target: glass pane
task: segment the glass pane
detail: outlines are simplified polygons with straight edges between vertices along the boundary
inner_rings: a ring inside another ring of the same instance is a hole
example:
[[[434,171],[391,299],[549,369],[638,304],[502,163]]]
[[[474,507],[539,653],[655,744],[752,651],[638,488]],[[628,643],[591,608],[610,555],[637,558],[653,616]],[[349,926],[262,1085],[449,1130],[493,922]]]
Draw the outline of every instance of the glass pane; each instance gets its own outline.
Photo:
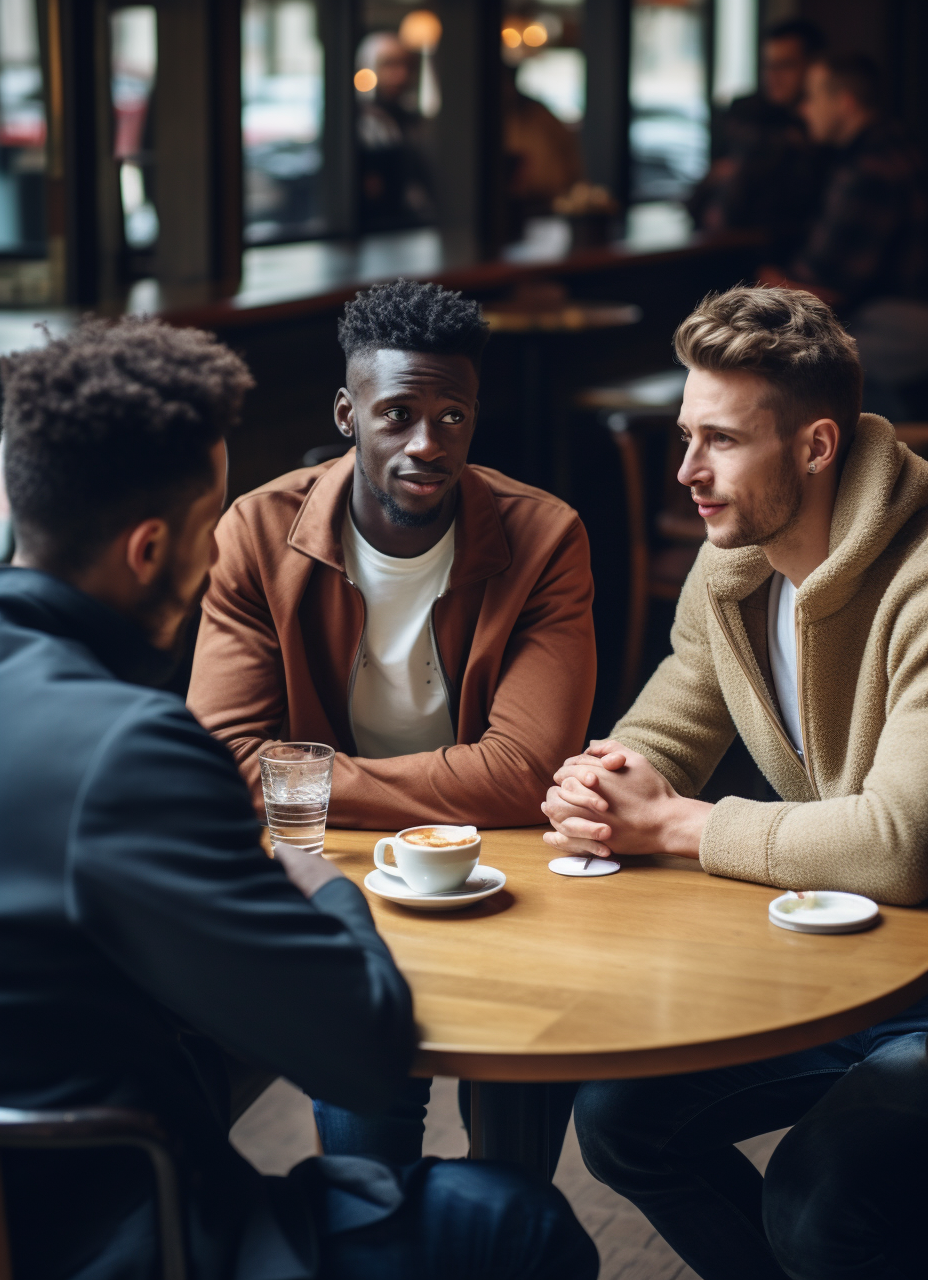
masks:
[[[683,199],[707,169],[709,158],[709,116],[707,98],[705,43],[705,6],[702,0],[636,0],[632,10],[630,85],[631,122],[630,126],[631,202]]]
[[[432,156],[435,146],[435,120],[441,109],[441,91],[435,67],[435,54],[442,36],[442,24],[434,11],[397,0],[365,0],[361,7],[362,38],[356,52],[354,81],[357,100],[359,179],[359,216],[361,231],[368,232],[431,225],[436,217]]]
[[[119,166],[120,189],[126,245],[133,251],[151,251],[156,244],[159,228],[154,189],[154,164],[151,102],[155,87],[157,67],[157,18],[154,6],[130,6],[114,11],[111,16],[112,97],[114,114],[114,157]]]
[[[34,0],[0,0],[0,253],[19,256],[45,257],[45,206],[46,128],[42,77]]]
[[[323,164],[322,136],[324,117],[324,51],[318,36],[316,4],[308,0],[244,0],[242,24],[242,117],[244,168],[244,237],[246,244],[293,241],[314,237],[325,230],[322,196]]]
[[[752,93],[757,87],[758,21],[759,0],[716,0],[715,17],[715,40],[712,103],[723,107],[728,106],[734,98]]]

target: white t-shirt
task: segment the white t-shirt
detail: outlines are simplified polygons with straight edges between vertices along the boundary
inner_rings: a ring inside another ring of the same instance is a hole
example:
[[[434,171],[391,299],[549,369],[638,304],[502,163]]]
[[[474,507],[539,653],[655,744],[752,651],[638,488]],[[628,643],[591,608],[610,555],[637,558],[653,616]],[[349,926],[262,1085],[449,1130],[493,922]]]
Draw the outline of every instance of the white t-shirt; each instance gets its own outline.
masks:
[[[433,750],[454,744],[455,739],[448,703],[430,631],[430,613],[435,600],[448,586],[454,551],[454,523],[435,546],[419,557],[397,558],[381,554],[360,535],[348,511],[343,524],[342,543],[347,575],[363,594],[367,618],[348,712],[358,755],[369,758],[384,758]]]
[[[798,696],[795,612],[796,589],[788,578],[778,572],[774,572],[770,589],[768,608],[768,648],[771,671],[786,730],[799,755],[803,756]]]

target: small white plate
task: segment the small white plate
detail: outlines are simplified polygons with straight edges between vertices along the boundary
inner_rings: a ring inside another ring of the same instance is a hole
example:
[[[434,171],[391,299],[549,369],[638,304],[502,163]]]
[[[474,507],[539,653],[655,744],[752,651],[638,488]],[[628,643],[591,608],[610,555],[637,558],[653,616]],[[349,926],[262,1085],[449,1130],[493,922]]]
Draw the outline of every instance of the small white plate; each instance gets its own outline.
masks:
[[[597,855],[590,856],[584,855],[566,855],[554,859],[548,863],[548,869],[557,874],[572,877],[594,877],[612,874],[620,870],[620,863],[613,859],[603,858]]]
[[[848,933],[871,927],[880,912],[877,903],[862,895],[835,891],[816,891],[816,898],[818,905],[812,908],[795,907],[799,900],[791,894],[784,894],[769,903],[768,915],[771,922],[788,930],[810,933]]]
[[[506,876],[500,870],[479,863],[471,875],[460,888],[442,893],[420,894],[410,889],[402,879],[386,874],[378,869],[369,872],[364,881],[365,887],[378,896],[397,904],[420,910],[433,911],[445,911],[463,908],[490,896],[502,889],[506,883]]]

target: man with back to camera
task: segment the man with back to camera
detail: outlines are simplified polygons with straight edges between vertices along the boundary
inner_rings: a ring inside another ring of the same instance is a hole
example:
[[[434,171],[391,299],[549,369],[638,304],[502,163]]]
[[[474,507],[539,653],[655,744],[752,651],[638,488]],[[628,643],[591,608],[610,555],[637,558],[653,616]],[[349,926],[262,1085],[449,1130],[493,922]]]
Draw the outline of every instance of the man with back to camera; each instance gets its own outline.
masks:
[[[567,753],[581,747],[592,704],[595,670],[588,541],[576,513],[552,496],[466,462],[477,413],[478,363],[488,333],[477,304],[431,284],[400,281],[361,293],[347,307],[338,332],[347,360],[346,384],[335,397],[335,424],[357,446],[337,462],[290,473],[235,501],[218,528],[219,556],[205,600],[188,701],[201,722],[232,749],[263,813],[257,751],[268,738],[321,741],[337,748],[328,821],[334,825],[399,830],[416,823],[442,821],[498,827],[532,824],[552,772]],[[430,1081],[412,1080],[391,1115],[365,1120],[317,1103],[317,1119],[325,1151],[371,1153],[400,1164],[419,1155]]]
[[[707,299],[679,326],[674,346],[688,373],[679,422],[688,448],[678,479],[690,488],[708,537],[682,591],[672,634],[673,649],[607,740],[565,763],[542,808],[557,829],[544,838],[563,853],[668,852],[698,859],[706,872],[795,890],[844,889],[905,906],[920,903],[928,890],[928,466],[900,443],[887,420],[858,412],[862,377],[854,344],[826,306],[812,295],[781,289],[736,289]],[[831,1280],[847,1276],[907,1280],[924,1271],[923,1211],[928,1185],[924,1154],[928,1133],[928,997],[900,1015],[835,1043],[764,1062],[664,1079],[586,1083],[576,1096],[575,1117],[584,1158],[594,1175],[633,1201],[703,1280]],[[782,800],[767,803],[729,797],[714,805],[695,799],[737,732]],[[762,1178],[733,1143],[792,1124]]]
[[[755,93],[733,100],[718,122],[713,165],[686,203],[700,228],[716,231],[725,228],[764,228],[773,238],[778,252],[792,252],[817,205],[821,192],[822,154],[809,135],[800,110],[808,67],[825,49],[824,35],[816,24],[804,19],[790,19],[776,23],[766,29],[761,46],[760,88]]]
[[[235,421],[251,376],[240,360],[208,335],[130,319],[111,327],[99,321],[4,362],[4,465],[17,542],[14,566],[0,570],[0,716],[6,748],[0,780],[0,1105],[31,1109],[113,1105],[153,1112],[175,1142],[191,1280],[329,1280],[596,1275],[595,1251],[559,1195],[504,1167],[425,1161],[401,1171],[364,1159],[305,1160],[286,1178],[262,1177],[230,1148],[227,1130],[255,1077],[281,1073],[307,1091],[348,1106],[377,1108],[397,1093],[415,1046],[410,995],[357,890],[331,863],[278,847],[278,861],[264,857],[249,795],[227,750],[200,727],[176,696],[158,691],[216,557],[215,530],[225,498],[225,432]],[[3,1152],[3,1189],[17,1280],[84,1277],[150,1280],[160,1273],[150,1173],[137,1151]]]

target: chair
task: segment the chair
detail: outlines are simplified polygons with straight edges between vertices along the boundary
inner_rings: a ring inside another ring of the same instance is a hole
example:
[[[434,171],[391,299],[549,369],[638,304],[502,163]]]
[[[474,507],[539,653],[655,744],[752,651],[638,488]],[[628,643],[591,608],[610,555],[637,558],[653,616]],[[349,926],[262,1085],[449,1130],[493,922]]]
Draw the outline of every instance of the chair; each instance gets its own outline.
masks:
[[[163,1280],[185,1280],[186,1269],[181,1210],[175,1169],[167,1138],[154,1118],[142,1112],[120,1108],[99,1107],[60,1111],[27,1111],[0,1107],[0,1154],[5,1149],[71,1150],[81,1148],[136,1147],[148,1155],[154,1171],[157,1196]],[[14,1280],[10,1252],[2,1184],[0,1181],[0,1280]]]

